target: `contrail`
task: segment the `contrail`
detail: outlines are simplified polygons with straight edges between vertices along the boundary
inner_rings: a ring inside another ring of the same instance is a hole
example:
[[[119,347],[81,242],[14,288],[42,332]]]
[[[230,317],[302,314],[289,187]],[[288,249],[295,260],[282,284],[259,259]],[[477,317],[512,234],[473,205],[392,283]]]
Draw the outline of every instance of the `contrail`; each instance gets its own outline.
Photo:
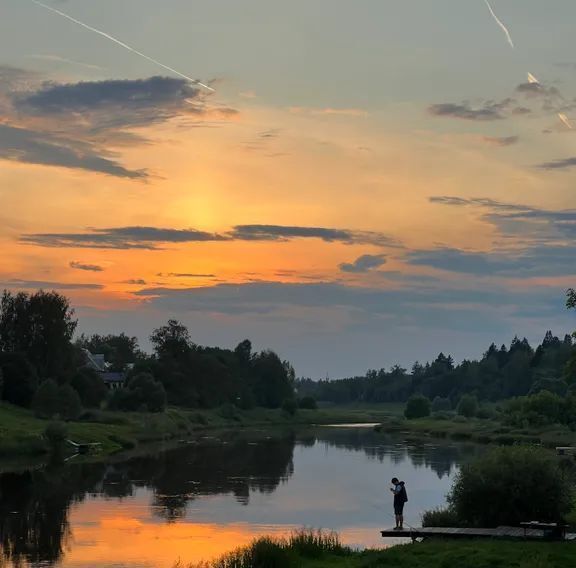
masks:
[[[159,66],[169,71],[190,82],[198,85],[210,91],[216,91],[213,88],[180,72],[173,68],[164,64],[157,60],[141,52],[112,36],[100,30],[86,24],[59,10],[43,3],[38,0],[30,0],[35,4],[60,16],[90,31],[110,40],[120,46]]]
[[[558,113],[558,116],[561,121],[570,129],[572,130],[573,128],[571,121],[568,118],[564,113]]]
[[[484,0],[491,14],[498,25],[499,25],[506,35],[508,42],[513,49],[515,49],[515,46],[509,31],[502,21],[497,16],[488,0]]]

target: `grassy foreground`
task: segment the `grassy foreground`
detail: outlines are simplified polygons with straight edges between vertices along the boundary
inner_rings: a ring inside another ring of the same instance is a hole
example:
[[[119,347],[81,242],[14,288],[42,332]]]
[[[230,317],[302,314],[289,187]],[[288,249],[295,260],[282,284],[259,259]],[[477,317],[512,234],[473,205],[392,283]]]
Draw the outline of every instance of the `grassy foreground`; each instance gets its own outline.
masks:
[[[205,568],[373,568],[381,567],[404,568],[567,568],[574,566],[576,544],[566,543],[493,541],[432,541],[421,543],[396,546],[383,550],[354,551],[340,545],[337,535],[330,533],[303,531],[282,540],[263,538],[257,540],[250,546],[232,553],[216,561],[201,565]]]
[[[142,443],[173,439],[183,439],[197,432],[210,429],[258,426],[327,424],[334,423],[377,423],[387,419],[396,409],[386,407],[380,408],[343,407],[314,410],[299,410],[292,416],[281,410],[264,409],[242,410],[231,407],[209,410],[189,410],[170,408],[160,414],[95,411],[87,411],[81,420],[67,423],[68,437],[78,443],[100,443],[102,453],[111,453],[125,449],[131,449]],[[40,455],[48,451],[42,435],[49,422],[35,417],[31,411],[1,403],[0,408],[0,456],[27,456]]]

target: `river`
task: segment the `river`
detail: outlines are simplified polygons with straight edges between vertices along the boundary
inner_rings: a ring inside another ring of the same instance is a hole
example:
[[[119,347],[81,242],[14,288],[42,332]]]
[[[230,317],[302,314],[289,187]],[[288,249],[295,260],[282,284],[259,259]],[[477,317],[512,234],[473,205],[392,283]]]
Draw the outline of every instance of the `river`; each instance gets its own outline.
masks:
[[[409,497],[406,509],[406,524],[419,526],[421,511],[442,505],[458,466],[479,451],[476,446],[437,441],[418,441],[375,433],[371,428],[349,427],[321,427],[299,431],[240,431],[202,437],[193,442],[132,457],[112,458],[105,463],[69,463],[0,474],[0,544],[5,565],[75,568],[169,568],[179,560],[185,563],[211,559],[265,534],[283,535],[303,526],[337,530],[345,543],[358,547],[375,547],[395,543],[379,538],[379,529],[393,526],[390,479],[395,476],[405,481]]]

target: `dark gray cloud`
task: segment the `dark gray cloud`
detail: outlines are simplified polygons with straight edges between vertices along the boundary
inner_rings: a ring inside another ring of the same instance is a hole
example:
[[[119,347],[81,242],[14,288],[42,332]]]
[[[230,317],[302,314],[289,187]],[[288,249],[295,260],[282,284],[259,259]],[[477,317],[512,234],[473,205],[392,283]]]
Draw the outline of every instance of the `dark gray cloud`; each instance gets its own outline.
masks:
[[[136,285],[147,285],[147,282],[143,279],[130,279],[122,282],[123,284]]]
[[[383,233],[363,231],[317,227],[283,226],[277,225],[259,225],[238,225],[229,234],[232,239],[239,240],[272,241],[285,241],[297,238],[316,238],[328,242],[340,242],[350,244],[372,244],[380,246],[398,246],[398,242]]]
[[[145,179],[149,175],[143,170],[129,170],[116,161],[100,155],[102,151],[87,143],[64,137],[57,137],[45,132],[15,127],[0,123],[0,159],[42,165],[84,170],[130,179]]]
[[[191,229],[175,229],[135,226],[128,227],[93,229],[85,233],[47,233],[22,235],[20,241],[26,244],[32,244],[47,247],[70,248],[128,249],[142,249],[155,250],[160,248],[158,244],[218,241],[226,240],[226,238],[217,234]]]
[[[519,204],[502,202],[487,198],[463,198],[451,196],[437,196],[429,198],[431,202],[450,206],[468,207],[475,207],[484,210],[484,219],[492,223],[506,234],[513,234],[528,238],[537,238],[537,244],[543,241],[554,243],[561,237],[576,238],[576,209],[552,210]]]
[[[98,265],[90,264],[75,261],[69,263],[70,267],[74,269],[79,270],[93,272],[100,272],[104,271],[104,268]]]
[[[495,287],[491,289],[484,287],[451,289],[444,286],[421,286],[416,289],[409,287],[393,290],[371,288],[351,287],[336,283],[288,283],[256,282],[237,285],[229,284],[184,289],[160,287],[141,290],[134,294],[138,297],[145,298],[152,307],[179,314],[196,313],[220,313],[231,315],[274,317],[277,313],[285,324],[286,310],[291,308],[345,310],[355,314],[354,319],[361,326],[368,325],[372,318],[379,318],[378,324],[381,330],[383,316],[387,324],[439,330],[452,329],[476,332],[481,328],[496,329],[501,328],[502,322],[495,316],[500,313],[502,318],[513,314],[518,317],[524,317],[523,305],[539,305],[541,315],[562,310],[562,292],[556,299],[549,289],[511,290]],[[487,307],[485,311],[479,310],[479,306]]]
[[[465,120],[478,121],[492,121],[506,119],[505,111],[515,102],[511,99],[505,99],[500,102],[489,101],[484,103],[479,107],[474,108],[468,102],[458,103],[446,103],[434,104],[428,107],[429,113],[435,116],[454,118]]]
[[[382,266],[386,263],[386,259],[384,255],[362,255],[352,263],[343,263],[338,266],[342,272],[353,273],[365,273]]]
[[[347,244],[370,244],[380,246],[399,246],[395,240],[381,233],[312,227],[268,225],[240,225],[225,233],[212,233],[190,229],[179,229],[135,226],[97,229],[92,229],[82,233],[46,233],[26,234],[19,237],[22,243],[48,247],[73,248],[130,249],[139,249],[158,250],[161,244],[224,241],[272,241],[285,242],[299,238],[321,239],[327,242],[341,242]]]
[[[464,198],[448,196],[438,196],[430,198],[431,202],[450,206],[478,208],[483,211],[483,219],[492,224],[506,237],[515,237],[514,244],[489,253],[464,251],[450,248],[413,252],[408,255],[407,260],[412,264],[463,273],[481,275],[530,276],[563,276],[576,274],[576,247],[573,243],[576,236],[576,209],[550,210],[519,204],[501,202],[487,198]]]
[[[516,91],[520,93],[529,97],[538,97],[553,98],[561,96],[560,92],[557,88],[553,87],[547,87],[539,83],[533,83],[528,82],[520,84],[516,87]]]
[[[71,283],[66,283],[50,281],[16,279],[11,279],[4,281],[0,281],[0,288],[15,289],[43,289],[66,290],[80,290],[84,289],[89,290],[98,290],[103,289],[103,285],[97,284]]]
[[[512,277],[576,275],[576,246],[539,246],[517,251],[497,251],[488,253],[476,252],[470,252],[449,248],[425,251],[419,251],[411,253],[406,257],[407,262],[413,265],[432,267],[436,269],[479,276],[505,276]]]
[[[124,178],[145,180],[150,176],[145,170],[131,170],[123,166],[111,149],[150,143],[137,129],[179,118],[190,128],[228,119],[238,112],[233,109],[211,105],[209,95],[201,92],[185,80],[166,77],[155,77],[133,80],[108,80],[73,83],[42,82],[40,76],[21,70],[0,66],[0,114],[2,118],[2,129],[0,133],[0,159],[86,170]]]
[[[516,144],[519,140],[519,136],[497,137],[492,137],[486,136],[482,138],[485,144],[498,147],[503,147],[510,146]]]
[[[548,170],[563,170],[570,169],[576,166],[576,157],[571,157],[569,158],[561,159],[543,163],[536,166],[541,169]]]

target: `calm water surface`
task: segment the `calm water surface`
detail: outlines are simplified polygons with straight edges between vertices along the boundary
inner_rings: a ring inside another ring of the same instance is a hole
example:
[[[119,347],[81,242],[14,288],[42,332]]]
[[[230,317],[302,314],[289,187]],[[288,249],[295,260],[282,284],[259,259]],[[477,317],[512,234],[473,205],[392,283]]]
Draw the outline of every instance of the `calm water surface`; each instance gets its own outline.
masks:
[[[171,567],[178,560],[192,562],[213,558],[265,534],[284,534],[303,526],[338,530],[346,543],[360,547],[386,545],[377,531],[393,525],[389,480],[394,476],[405,480],[409,496],[405,518],[409,524],[419,525],[421,511],[442,505],[458,465],[479,451],[475,446],[425,441],[418,442],[374,433],[370,428],[348,427],[341,428],[327,427],[297,432],[240,432],[204,439],[147,456],[101,464],[73,464],[38,468],[31,471],[0,474],[0,546],[9,566],[55,566],[68,568]]]

